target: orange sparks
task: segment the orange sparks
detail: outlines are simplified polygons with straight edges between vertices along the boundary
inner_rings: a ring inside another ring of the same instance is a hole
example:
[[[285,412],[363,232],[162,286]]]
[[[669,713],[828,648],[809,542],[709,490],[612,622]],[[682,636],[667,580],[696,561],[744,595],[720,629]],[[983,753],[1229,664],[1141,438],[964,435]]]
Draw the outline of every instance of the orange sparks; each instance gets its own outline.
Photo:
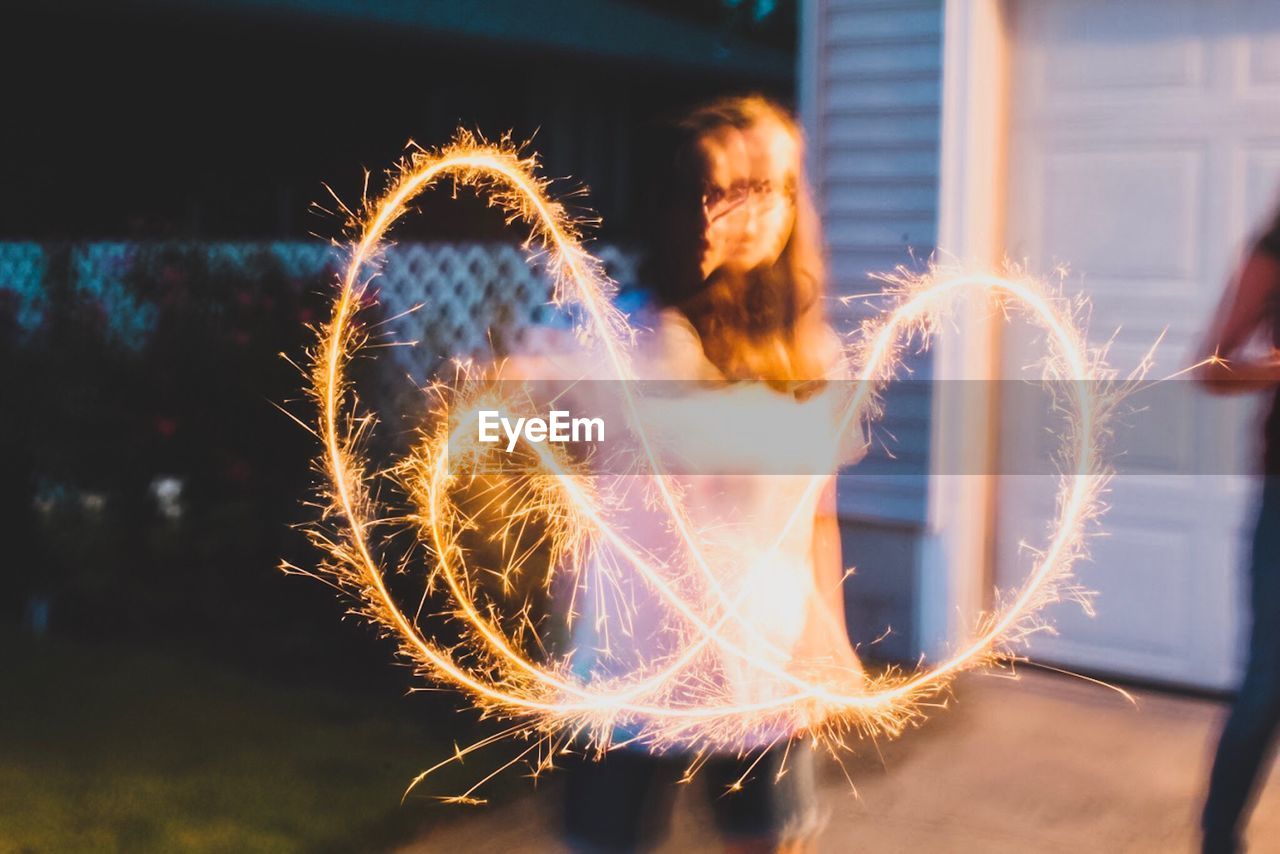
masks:
[[[491,488],[490,516],[497,516],[494,538],[515,537],[528,525],[542,526],[547,547],[546,572],[577,572],[591,551],[603,546],[658,597],[681,642],[674,652],[618,678],[591,680],[574,671],[567,658],[528,653],[529,640],[538,635],[525,612],[512,621],[480,601],[481,573],[507,584],[528,568],[528,551],[513,548],[497,566],[476,566],[461,538],[476,522],[457,505],[458,489],[484,487],[483,476],[460,470],[446,417],[424,427],[411,453],[393,472],[411,502],[408,520],[426,548],[428,585],[446,595],[459,635],[444,639],[428,634],[392,594],[382,556],[392,515],[375,494],[376,473],[361,449],[374,420],[362,410],[347,375],[348,364],[366,343],[357,317],[387,233],[418,195],[446,177],[477,190],[530,230],[528,244],[545,253],[557,303],[580,306],[579,338],[600,352],[612,378],[632,380],[633,331],[610,301],[614,290],[600,263],[583,248],[578,228],[535,173],[536,163],[507,143],[491,144],[463,133],[441,151],[412,153],[386,193],[355,226],[359,232],[311,361],[310,392],[317,404],[326,514],[309,533],[327,555],[320,573],[352,597],[362,614],[393,636],[424,678],[463,690],[482,710],[518,721],[505,735],[526,735],[557,745],[538,752],[538,771],[570,740],[585,741],[599,751],[614,745],[619,726],[655,749],[740,750],[753,739],[784,727],[839,746],[848,733],[898,735],[961,671],[1013,658],[1016,643],[1038,627],[1036,613],[1069,592],[1072,564],[1083,555],[1086,527],[1101,513],[1100,496],[1109,474],[1098,450],[1114,400],[1098,391],[1109,374],[1076,325],[1071,308],[1034,277],[944,270],[887,278],[892,307],[857,330],[845,349],[857,382],[833,429],[838,436],[873,419],[879,392],[893,377],[906,341],[932,333],[958,298],[991,294],[1046,333],[1045,377],[1065,383],[1070,430],[1064,432],[1056,518],[1021,587],[978,623],[972,640],[943,660],[914,672],[891,671],[870,678],[832,670],[817,677],[790,669],[760,651],[741,607],[747,589],[726,590],[718,583],[700,533],[690,522],[679,490],[647,444],[655,503],[668,518],[695,577],[678,578],[615,525],[595,480],[548,446],[531,447],[538,469]],[[728,696],[706,672],[709,651],[765,674],[780,687],[756,700]],[[638,391],[623,381],[625,414],[635,416]],[[471,392],[465,378],[441,393],[465,402]],[[820,492],[827,477],[813,475],[808,494]],[[487,451],[478,447],[465,449],[475,461]],[[796,519],[779,523],[779,540]],[[456,751],[459,761],[475,747]]]

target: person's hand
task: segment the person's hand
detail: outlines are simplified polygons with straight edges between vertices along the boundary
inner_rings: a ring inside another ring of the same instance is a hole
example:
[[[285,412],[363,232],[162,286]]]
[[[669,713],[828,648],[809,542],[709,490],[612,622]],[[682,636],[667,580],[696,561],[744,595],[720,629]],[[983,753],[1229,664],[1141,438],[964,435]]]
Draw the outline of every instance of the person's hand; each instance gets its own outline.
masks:
[[[1280,350],[1274,349],[1259,357],[1231,360],[1216,356],[1209,357],[1196,369],[1195,378],[1213,393],[1226,395],[1260,391],[1280,384]]]

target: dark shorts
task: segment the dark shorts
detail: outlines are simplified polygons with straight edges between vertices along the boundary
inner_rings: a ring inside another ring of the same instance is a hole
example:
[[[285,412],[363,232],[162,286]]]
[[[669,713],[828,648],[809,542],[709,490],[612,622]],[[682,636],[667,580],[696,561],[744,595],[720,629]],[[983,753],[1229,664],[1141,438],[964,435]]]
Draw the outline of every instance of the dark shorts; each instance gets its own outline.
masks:
[[[565,841],[574,852],[620,852],[641,851],[658,846],[668,836],[675,798],[679,791],[690,787],[678,784],[691,760],[685,755],[654,756],[640,750],[617,749],[598,762],[576,757],[566,769]],[[711,757],[698,771],[691,786],[704,789],[718,832],[725,840],[768,840],[776,843],[811,836],[819,825],[813,751],[807,740],[794,742],[789,752],[777,746],[756,763],[735,792],[731,789],[760,755],[755,752],[742,759],[733,756]],[[786,752],[786,774],[777,779]]]

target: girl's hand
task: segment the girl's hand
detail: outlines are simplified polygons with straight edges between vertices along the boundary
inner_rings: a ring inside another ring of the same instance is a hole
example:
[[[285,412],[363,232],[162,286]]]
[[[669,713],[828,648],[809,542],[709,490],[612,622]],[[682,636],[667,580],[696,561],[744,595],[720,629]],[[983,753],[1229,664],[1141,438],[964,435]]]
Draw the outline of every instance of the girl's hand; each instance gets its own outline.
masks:
[[[1213,393],[1226,394],[1260,390],[1280,383],[1280,363],[1273,348],[1270,355],[1261,359],[1247,359],[1242,356],[1247,344],[1259,330],[1274,335],[1276,301],[1280,294],[1280,260],[1266,251],[1255,250],[1246,261],[1235,280],[1225,292],[1199,354],[1200,366],[1194,375]]]

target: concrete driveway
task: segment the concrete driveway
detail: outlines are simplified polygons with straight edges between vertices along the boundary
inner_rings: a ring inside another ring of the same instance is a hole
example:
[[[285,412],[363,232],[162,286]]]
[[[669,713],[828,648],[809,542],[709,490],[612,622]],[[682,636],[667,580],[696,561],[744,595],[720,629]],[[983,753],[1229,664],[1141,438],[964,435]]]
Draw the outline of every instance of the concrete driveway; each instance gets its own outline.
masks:
[[[1016,681],[998,676],[968,676],[959,684],[949,708],[935,712],[921,728],[892,743],[866,744],[845,765],[857,787],[856,796],[834,762],[824,769],[823,798],[831,816],[817,848],[823,852],[1025,854],[1029,852],[1152,852],[1171,854],[1195,851],[1195,825],[1214,738],[1225,708],[1221,703],[1138,691],[1136,707],[1111,690],[1068,677],[1023,668]],[[560,792],[553,779],[514,802],[497,807],[461,808],[405,850],[409,852],[538,852],[562,850],[555,838]],[[703,802],[703,790],[696,782],[682,793],[673,834],[663,852],[718,851]],[[1250,826],[1250,852],[1280,852],[1280,772],[1274,768]]]

